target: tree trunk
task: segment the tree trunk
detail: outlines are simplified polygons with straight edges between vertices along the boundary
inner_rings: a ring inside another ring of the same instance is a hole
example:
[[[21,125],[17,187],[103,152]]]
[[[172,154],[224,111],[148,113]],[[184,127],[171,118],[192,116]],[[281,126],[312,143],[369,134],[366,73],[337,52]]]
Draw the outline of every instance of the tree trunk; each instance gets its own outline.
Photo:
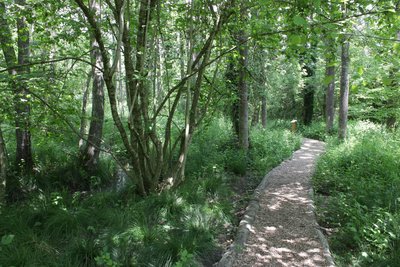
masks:
[[[251,124],[252,128],[253,127],[259,124],[260,114],[260,107],[259,103],[256,103],[254,106],[253,114]]]
[[[246,42],[246,37],[244,31],[240,31],[238,35],[239,64],[238,75],[238,82],[239,104],[239,114],[238,118],[239,120],[238,124],[239,134],[239,147],[242,149],[247,150],[249,146],[248,108],[248,85],[246,80],[247,76],[248,54],[248,46]]]
[[[10,77],[9,87],[13,88],[14,105],[16,113],[15,117],[16,135],[16,165],[17,169],[24,173],[30,173],[33,167],[33,161],[32,157],[29,124],[30,107],[27,89],[27,84],[17,75],[23,75],[29,73],[29,66],[17,67],[17,64],[21,64],[28,63],[29,53],[29,32],[25,22],[25,17],[21,16],[17,19],[18,39],[18,59],[14,48],[12,34],[7,19],[6,7],[4,2],[0,2],[0,42]],[[6,175],[5,188],[8,202],[12,202],[21,197],[21,191],[19,181],[13,177]],[[26,1],[15,1],[20,5],[24,5]]]
[[[341,46],[342,49],[341,54],[341,70],[340,89],[340,93],[339,116],[339,131],[338,135],[341,140],[345,139],[347,134],[347,130],[348,108],[349,86],[349,71],[350,63],[349,48],[350,44],[348,39],[344,39]]]
[[[231,95],[234,95],[234,97],[230,107],[230,111],[229,115],[231,119],[232,123],[232,127],[235,135],[237,138],[239,135],[239,104],[238,81],[238,73],[237,69],[238,63],[234,56],[230,56],[228,62],[229,62],[227,68],[225,75],[226,85],[228,89],[232,91]]]
[[[92,70],[93,81],[92,88],[92,112],[87,143],[82,156],[83,164],[84,168],[90,172],[96,172],[98,168],[99,159],[103,128],[104,116],[104,90],[103,73],[98,69],[102,69],[102,59],[98,44],[94,37],[91,38],[91,60],[93,65]],[[90,0],[90,8],[96,17],[99,16],[100,6],[97,0]]]
[[[80,132],[79,148],[82,154],[84,151],[84,144],[85,142],[83,138],[84,138],[86,132],[87,122],[87,113],[86,115],[87,109],[87,105],[89,92],[90,84],[92,77],[92,73],[90,73],[87,78],[86,85],[83,92],[82,102],[81,115],[80,129],[79,134]]]
[[[23,171],[27,173],[31,172],[33,168],[33,161],[31,145],[30,120],[30,99],[27,87],[27,82],[25,77],[22,77],[17,83],[15,99],[16,103],[16,141],[17,139],[16,162],[17,166]],[[30,55],[30,35],[25,16],[20,16],[17,18],[18,46],[18,64],[21,65],[28,64]],[[18,75],[28,75],[30,72],[30,66],[20,66],[18,69]],[[16,3],[21,6],[26,6],[26,0],[15,0]]]
[[[265,93],[262,97],[261,110],[261,120],[262,126],[265,130],[267,123],[267,104]]]
[[[315,73],[314,68],[314,59],[312,59],[312,63],[309,63],[303,67],[306,71],[306,76],[305,74],[306,79],[303,97],[303,121],[304,125],[310,125],[312,121],[314,109],[314,99],[315,91],[312,79]]]
[[[0,127],[0,205],[3,203],[5,194],[5,183],[7,175],[8,159],[6,151],[6,147],[2,132],[2,130]]]
[[[325,105],[326,123],[326,129],[327,133],[332,133],[333,129],[334,115],[335,111],[334,106],[334,100],[335,78],[335,72],[334,59],[331,58],[331,56],[328,56],[326,62],[326,72],[325,76],[328,83],[326,89],[326,96],[325,100],[326,106]]]

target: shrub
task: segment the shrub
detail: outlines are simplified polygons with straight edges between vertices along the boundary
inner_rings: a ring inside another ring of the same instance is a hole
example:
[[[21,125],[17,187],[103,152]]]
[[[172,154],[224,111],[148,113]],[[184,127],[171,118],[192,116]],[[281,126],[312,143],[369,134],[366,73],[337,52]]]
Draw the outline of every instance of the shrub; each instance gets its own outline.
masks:
[[[350,136],[344,143],[331,142],[328,146],[328,151],[320,158],[313,181],[315,191],[321,195],[317,199],[320,224],[329,227],[337,228],[338,232],[331,236],[331,245],[333,250],[338,256],[339,261],[345,264],[355,264],[369,266],[388,266],[387,263],[398,261],[398,256],[392,256],[399,251],[400,233],[398,226],[400,215],[400,208],[399,204],[400,194],[400,140],[396,133],[387,133],[382,127],[366,122],[359,122],[351,125],[349,130]]]

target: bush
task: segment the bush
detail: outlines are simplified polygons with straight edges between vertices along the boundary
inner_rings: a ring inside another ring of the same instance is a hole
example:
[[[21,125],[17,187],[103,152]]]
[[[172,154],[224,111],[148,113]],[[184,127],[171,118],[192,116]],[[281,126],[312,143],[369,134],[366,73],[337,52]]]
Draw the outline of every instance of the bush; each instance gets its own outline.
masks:
[[[301,139],[299,135],[291,133],[289,130],[285,129],[273,128],[274,129],[269,128],[265,129],[259,128],[255,128],[251,133],[251,146],[250,155],[252,167],[260,174],[263,174],[291,155],[293,151],[299,148],[301,143]]]
[[[234,174],[243,176],[250,167],[255,168],[262,175],[285,158],[299,145],[300,137],[277,127],[266,129],[254,129],[251,135],[252,142],[249,154],[237,150],[230,123],[222,119],[216,119],[203,128],[196,135],[190,148],[187,164],[187,178],[179,187],[142,198],[127,190],[119,193],[97,186],[91,186],[93,190],[85,192],[69,190],[71,181],[79,184],[79,169],[69,165],[72,158],[64,158],[58,169],[50,157],[63,157],[56,154],[43,157],[42,175],[37,177],[40,187],[29,195],[29,199],[16,205],[3,209],[0,218],[0,231],[5,243],[0,245],[0,262],[5,266],[173,266],[211,266],[220,258],[222,249],[218,247],[218,239],[221,235],[232,234],[237,219],[235,213],[238,203],[243,196],[235,196],[233,188],[235,181],[242,179],[246,180],[250,177],[239,177]],[[108,161],[104,159],[104,177],[109,172]]]
[[[328,227],[338,228],[338,232],[331,237],[331,245],[333,250],[338,256],[339,261],[348,264],[356,264],[364,266],[387,266],[388,262],[398,262],[398,255],[393,259],[393,255],[399,251],[400,233],[398,226],[400,215],[400,140],[396,133],[387,133],[383,128],[367,122],[359,122],[352,125],[349,130],[350,136],[344,143],[330,142],[326,153],[321,157],[313,180],[314,184],[314,190],[320,195],[317,199],[319,218],[321,224]]]

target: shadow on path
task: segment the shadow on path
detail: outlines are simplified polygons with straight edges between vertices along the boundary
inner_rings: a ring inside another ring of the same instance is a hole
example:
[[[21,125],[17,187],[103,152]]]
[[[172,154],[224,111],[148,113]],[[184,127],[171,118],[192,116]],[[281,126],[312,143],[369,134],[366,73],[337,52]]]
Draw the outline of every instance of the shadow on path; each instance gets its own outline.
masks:
[[[324,150],[324,143],[305,138],[300,150],[295,152],[290,160],[284,162],[267,174],[263,181],[255,192],[254,197],[246,211],[244,218],[240,224],[237,238],[230,249],[224,256],[217,266],[311,266],[334,266],[326,241],[318,230],[313,208],[313,202],[310,194],[311,186],[311,179],[317,158]]]

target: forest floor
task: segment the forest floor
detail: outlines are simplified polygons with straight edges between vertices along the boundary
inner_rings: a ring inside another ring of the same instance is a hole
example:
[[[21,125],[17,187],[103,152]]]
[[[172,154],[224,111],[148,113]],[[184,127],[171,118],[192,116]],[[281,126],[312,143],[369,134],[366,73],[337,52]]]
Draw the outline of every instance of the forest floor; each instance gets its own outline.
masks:
[[[267,174],[255,191],[253,196],[240,223],[236,238],[217,266],[334,266],[327,242],[325,238],[320,231],[315,217],[312,196],[311,178],[314,171],[316,160],[320,154],[324,152],[325,143],[310,139],[304,139],[301,148],[294,153],[291,159],[287,160]]]

